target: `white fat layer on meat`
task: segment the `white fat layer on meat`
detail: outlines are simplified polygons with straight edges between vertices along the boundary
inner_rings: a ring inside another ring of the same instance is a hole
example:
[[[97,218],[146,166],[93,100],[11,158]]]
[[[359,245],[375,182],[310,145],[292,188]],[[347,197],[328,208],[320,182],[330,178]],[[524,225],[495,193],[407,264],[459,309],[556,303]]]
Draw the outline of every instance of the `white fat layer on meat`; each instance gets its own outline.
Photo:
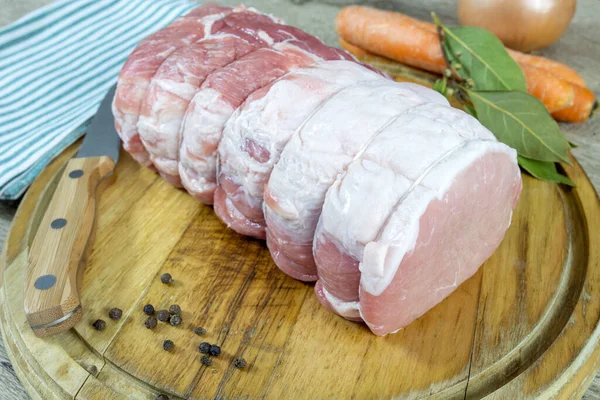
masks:
[[[395,118],[410,109],[432,101],[442,104],[448,104],[447,100],[438,93],[418,85],[385,81],[368,81],[344,90],[328,102],[300,129],[295,133],[286,146],[272,172],[266,191],[271,198],[278,199],[275,206],[264,203],[269,226],[277,225],[277,230],[295,239],[297,243],[311,244],[326,192],[336,178],[353,159],[360,152],[368,145],[370,139],[381,129]]]
[[[271,86],[250,96],[228,121],[219,147],[220,163],[220,172],[228,176],[240,186],[246,202],[254,206],[260,206],[263,197],[264,183],[278,159],[280,153],[293,133],[314,110],[345,87],[367,80],[384,80],[381,76],[353,62],[344,60],[334,60],[320,63],[313,67],[300,69],[286,75]],[[242,148],[248,143],[254,143],[269,152],[269,157],[264,162],[258,161]]]
[[[139,117],[138,113],[128,108],[126,109],[120,109],[115,106],[115,101],[113,101],[113,114],[116,120],[120,121],[121,126],[120,137],[126,146],[132,138],[138,134],[137,124]],[[150,82],[146,80],[128,80],[125,88],[121,90],[128,90],[128,97],[135,99],[142,99],[147,91]]]
[[[193,181],[195,186],[185,188],[192,192],[201,192],[215,188],[217,153],[216,149],[221,139],[223,130],[227,121],[232,115],[236,109],[229,104],[221,93],[209,87],[202,87],[195,95],[187,112],[182,132],[182,148],[180,152],[181,161],[179,169],[198,177]],[[272,51],[287,54],[298,59],[302,56],[306,57],[303,62],[310,64],[307,60],[311,60],[313,64],[324,60],[320,57],[301,48],[292,43],[286,42],[275,43],[272,48],[266,48],[258,51]],[[193,160],[186,156],[186,151],[198,156]],[[243,58],[236,61],[236,66],[248,61]],[[189,175],[187,178],[182,177],[183,182],[190,182]],[[201,182],[210,182],[209,186],[203,187]]]
[[[160,171],[170,174],[177,174],[180,136],[183,112],[177,108],[173,108],[172,101],[174,96],[190,101],[198,90],[198,86],[187,79],[182,82],[167,78],[174,75],[178,77],[181,75],[177,71],[185,72],[184,78],[189,78],[193,75],[186,71],[185,64],[181,63],[176,65],[173,72],[161,69],[152,79],[148,94],[152,109],[149,115],[140,114],[137,126],[140,134],[145,143],[151,142],[152,144],[147,146],[154,164]],[[205,43],[208,39],[212,40],[224,38],[232,38],[236,36],[228,33],[218,33],[201,39],[195,43],[200,44]],[[163,64],[163,68],[170,64]],[[217,47],[214,51],[218,51]]]
[[[150,53],[148,58],[153,57],[157,57],[162,59],[166,59],[170,54],[178,48],[177,46],[168,46],[170,47],[165,47],[163,51],[161,52],[155,52],[155,53],[150,55]],[[186,45],[190,45],[190,40],[188,39],[185,39],[181,41]]]
[[[158,85],[163,90],[185,99],[191,100],[198,90],[198,87],[189,83],[188,81],[180,82],[170,79],[166,79],[162,76],[172,76],[168,72],[163,74],[159,78],[155,76],[152,80],[151,84]],[[230,33],[216,33],[203,38],[193,45],[201,45],[206,42],[227,38],[238,38],[237,36]],[[186,68],[185,64],[179,62],[174,69],[185,72],[185,78],[194,76]],[[156,100],[152,106],[154,111],[157,111],[165,109],[166,104],[163,104]],[[209,49],[214,52],[219,52],[221,48],[213,46],[214,47]]]
[[[183,83],[163,78],[169,76],[168,71],[164,73],[151,79],[159,94],[153,97],[151,107],[152,111],[151,115],[141,117],[137,124],[143,139],[150,152],[150,156],[159,170],[168,174],[177,174],[177,162],[179,157],[181,136],[185,134],[181,128],[181,115],[169,112],[171,97],[163,92],[184,99],[191,99],[198,91],[197,87],[185,79]],[[213,23],[226,14],[222,13],[204,17],[200,19],[205,25],[207,30],[202,40],[210,39],[214,40],[220,36],[228,36],[217,33],[210,36]],[[215,156],[207,158],[208,166],[203,165],[193,172],[196,176],[203,173],[199,170],[215,171]],[[252,31],[251,34],[256,34],[270,45],[275,41],[264,31]],[[310,54],[298,48],[283,44],[279,48],[283,50],[288,50]],[[186,65],[178,64],[171,66],[173,69],[178,68],[180,72],[184,74],[184,78],[193,76],[185,74]],[[247,7],[242,6],[234,9],[234,12],[248,11]],[[214,147],[213,138],[209,136],[207,140],[210,146]],[[204,180],[212,180],[205,176]],[[177,76],[182,75],[177,72]],[[253,12],[257,10],[249,10]]]
[[[172,94],[181,97],[185,99],[191,99],[197,90],[196,86],[191,85],[187,82],[179,82],[169,79],[158,79],[154,81],[159,88]],[[159,112],[165,108],[168,103],[160,96],[152,103],[152,112]]]
[[[494,136],[471,116],[448,106],[431,103],[409,110],[371,140],[370,144],[337,179],[328,190],[315,236],[315,249],[318,242],[322,243],[325,236],[332,241],[345,253],[358,260],[369,258],[373,276],[393,278],[395,271],[388,276],[384,265],[388,264],[388,247],[379,245],[378,235],[399,202],[404,203],[403,197],[411,190],[422,196],[425,209],[431,198],[431,194],[439,190],[444,194],[443,185],[448,183],[448,176],[439,176],[437,164],[474,139],[495,142]],[[416,239],[418,233],[401,230],[400,235],[408,233]],[[415,214],[420,216],[418,210],[413,210]],[[401,204],[406,208],[410,204]],[[365,244],[370,245],[365,251]]]
[[[205,16],[200,19],[200,20],[204,27],[204,32],[203,36],[205,37],[210,35],[212,30],[213,24],[217,21],[223,19],[229,12],[221,12],[223,13],[218,13]],[[239,7],[234,8],[234,12],[245,11]]]
[[[324,287],[321,289],[325,297],[333,309],[340,315],[347,318],[360,318],[360,305],[359,301],[354,301],[350,302],[341,300],[329,293]]]
[[[405,255],[409,253],[414,249],[419,233],[419,221],[431,201],[443,198],[458,175],[476,161],[490,153],[504,153],[508,155],[516,162],[516,152],[504,144],[487,139],[488,140],[474,140],[467,142],[448,157],[434,166],[417,186],[411,186],[411,190],[403,197],[390,216],[375,241],[368,242],[364,249],[362,261],[359,265],[361,273],[361,285],[362,289],[373,295],[378,296],[382,294],[392,281]],[[459,283],[457,274],[456,279],[443,289],[454,289]],[[506,228],[510,223],[510,217],[506,223]]]
[[[262,30],[258,30],[257,36],[262,40],[268,44],[270,46],[272,46],[274,44],[274,40],[272,38],[269,34]]]
[[[116,97],[113,101],[111,106],[113,115],[116,121],[120,124],[121,124],[121,128],[119,132],[118,131],[119,135],[123,141],[128,138],[127,134],[126,127],[122,126],[126,121],[125,120],[127,114],[123,113],[121,109],[116,106],[115,101]]]
[[[304,55],[307,57],[312,59],[314,63],[325,61],[323,58],[313,53],[302,48],[297,46],[294,42],[299,40],[290,34],[290,39],[279,42],[274,44],[271,48],[276,51],[284,52],[299,53]]]
[[[400,262],[396,259],[390,262],[390,254],[405,254],[413,249],[418,233],[418,220],[434,197],[441,198],[456,175],[470,164],[465,157],[449,165],[446,159],[460,148],[460,154],[466,154],[462,147],[474,140],[484,140],[483,148],[477,147],[483,154],[498,145],[514,157],[514,151],[503,145],[496,144],[493,135],[473,118],[462,112],[449,107],[429,104],[408,111],[372,140],[366,150],[348,168],[345,174],[340,175],[328,191],[314,241],[320,240],[323,233],[354,258],[363,261],[361,282],[369,293],[380,295],[390,283]],[[377,236],[382,232],[388,232],[397,215],[390,216],[390,211],[396,208],[406,210],[406,216],[415,218],[410,230],[404,225],[399,229],[394,243],[387,243]],[[404,199],[408,191],[412,191],[411,195]],[[418,199],[413,205],[409,199]],[[456,171],[455,175],[447,175],[451,171]]]
[[[219,132],[234,109],[224,97],[221,93],[211,88],[205,88],[198,92],[194,98],[194,106],[197,111],[199,109],[207,112],[194,112],[186,114],[185,124],[189,126],[189,130],[200,133],[206,139],[207,136],[214,136],[217,131]],[[203,151],[197,151],[196,154],[203,154]]]
[[[431,103],[407,111],[383,131],[376,135],[361,155],[348,167],[347,172],[338,177],[327,193],[321,216],[321,228],[354,258],[360,260],[365,244],[375,238],[388,213],[401,196],[419,176],[448,151],[466,141],[480,138],[494,140],[494,136],[473,118],[463,112],[448,106]],[[366,207],[373,198],[373,193],[377,193],[377,207]]]
[[[119,80],[119,86],[126,81],[128,94],[127,98],[136,100],[127,102],[139,107],[144,100],[147,93],[151,78],[147,77],[140,78],[140,67],[148,64],[156,68],[158,68],[151,60],[164,60],[174,51],[179,47],[165,41],[164,38],[156,39],[151,35],[140,43],[126,64],[128,68],[120,73]],[[115,113],[115,118],[121,127],[120,135],[126,149],[131,146],[130,142],[138,133],[139,109],[132,110],[121,110]],[[222,12],[201,17],[197,21],[203,25],[204,31],[204,36],[209,35],[215,21],[219,20],[226,16],[229,12]],[[169,27],[177,26],[178,22],[190,17],[183,16],[164,29],[169,29]],[[184,37],[177,39],[183,43],[188,44],[191,42]],[[148,51],[152,47],[158,47],[162,51]],[[144,164],[147,164],[147,154],[144,157]],[[117,110],[113,105],[113,112]],[[120,91],[116,91],[118,96]]]
[[[206,88],[196,94],[193,101],[193,107],[188,109],[183,125],[183,135],[181,157],[179,168],[182,180],[190,191],[202,191],[206,185],[211,186],[216,174],[214,161],[210,162],[214,157],[213,153],[205,149],[204,145],[210,141],[217,143],[219,139],[221,128],[234,110],[230,103],[224,99],[221,93],[211,88]],[[195,160],[186,155],[186,151],[196,155]],[[197,139],[202,134],[203,141]],[[202,112],[196,112],[192,110],[202,110]]]
[[[121,116],[121,123],[122,129],[120,133],[123,142],[125,146],[129,145],[132,139],[138,134],[137,125],[138,116],[136,114],[126,113],[122,113]]]
[[[140,115],[136,125],[146,144],[152,160],[159,171],[172,175],[177,175],[182,123],[182,116],[180,112],[173,113],[169,112],[172,108],[172,95],[190,101],[198,91],[198,87],[187,79],[193,76],[186,68],[186,64],[182,62],[170,67],[176,70],[171,73],[167,70],[155,75],[151,81],[151,88],[156,90],[153,86],[158,88],[167,94],[160,92],[148,99],[152,101],[152,115]],[[205,33],[203,38],[195,43],[200,44],[226,38],[239,38],[234,34],[217,32],[211,35],[213,23],[227,16],[227,12],[204,17],[200,21],[205,24]],[[274,40],[265,32],[261,30],[257,32],[248,28],[249,34],[258,36],[270,46],[274,45]],[[234,7],[233,12],[251,12],[262,14],[256,9],[243,6]],[[181,71],[185,79],[181,82],[166,78],[175,74],[178,78],[181,74],[176,71]],[[212,53],[220,50],[218,46],[211,49]],[[275,23],[279,21],[275,18],[271,17]],[[149,141],[153,145],[148,145]]]

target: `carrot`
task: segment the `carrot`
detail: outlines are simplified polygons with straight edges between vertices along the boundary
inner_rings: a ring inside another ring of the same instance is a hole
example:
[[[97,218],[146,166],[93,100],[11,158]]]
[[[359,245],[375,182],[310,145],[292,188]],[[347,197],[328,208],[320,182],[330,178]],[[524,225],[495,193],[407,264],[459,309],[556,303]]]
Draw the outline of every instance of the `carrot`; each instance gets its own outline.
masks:
[[[585,81],[576,71],[564,64],[553,60],[538,56],[527,54],[507,48],[507,51],[515,61],[521,65],[526,64],[530,65],[534,67],[546,70],[554,75],[574,84],[585,87]],[[407,24],[412,24],[416,27],[437,35],[437,30],[434,24],[409,17],[400,13],[389,12],[372,9],[381,13],[394,14],[395,18],[390,22],[401,22]],[[369,9],[368,7],[354,6],[345,8],[356,8]]]
[[[525,64],[545,70],[556,76],[576,85],[584,87],[586,86],[584,79],[574,70],[566,65],[559,62],[542,57],[522,53],[508,48],[506,49],[513,59],[521,65],[521,66]]]
[[[574,100],[571,106],[556,112],[552,113],[552,115],[556,120],[568,122],[583,122],[589,118],[594,110],[599,106],[595,98],[594,93],[584,87],[573,85],[574,91]]]
[[[336,29],[345,42],[355,47],[349,51],[366,49],[371,53],[384,56],[408,65],[442,74],[446,67],[435,26],[429,23],[411,18],[401,13],[379,10],[370,7],[350,6],[342,9],[336,20]],[[571,109],[555,115],[557,119],[570,122],[580,122],[582,115],[594,105],[593,93],[577,84],[584,83],[583,79],[574,71],[565,65],[554,61],[509,50],[509,54],[518,62],[524,73],[527,83],[528,92],[538,98],[552,114],[564,110]],[[576,92],[581,94],[576,97]]]
[[[526,65],[522,66],[528,86],[528,92],[542,101],[551,113],[557,112],[572,107],[575,97],[574,85],[562,80],[543,70]],[[404,71],[397,72],[399,63],[383,58],[351,44],[340,38],[339,42],[342,47],[353,54],[362,61],[372,65],[388,73],[397,78],[399,73],[404,73]],[[434,81],[429,78],[425,85],[431,87]],[[538,85],[541,83],[546,83],[543,85]]]
[[[342,9],[336,19],[336,28],[341,37],[348,42],[373,53],[387,57],[412,66],[435,72],[442,73],[445,68],[445,62],[441,51],[438,37],[435,33],[421,28],[416,24],[414,19],[399,13],[383,11],[368,7],[350,6]]]
[[[336,26],[341,36],[346,38],[347,42],[354,43],[364,48],[371,48],[364,46],[343,33],[342,30],[346,30],[354,25],[359,25],[363,27],[369,23],[365,20],[377,18],[377,24],[374,24],[377,30],[383,30],[382,28],[393,29],[397,29],[396,24],[404,24],[406,33],[410,34],[411,30],[417,28],[437,35],[437,31],[434,24],[409,17],[401,13],[379,10],[368,7],[356,6],[351,6],[345,8],[340,12],[336,21]],[[537,68],[544,69],[556,76],[574,84],[585,87],[585,82],[581,76],[574,70],[562,63],[542,57],[526,54],[507,48],[508,52],[515,61],[521,65],[527,64]],[[385,42],[389,42],[387,33],[383,31],[383,38]],[[430,60],[437,64],[440,59],[437,55]],[[344,22],[344,19],[352,21]],[[381,54],[390,57],[388,54]]]
[[[575,85],[568,82],[555,76],[543,69],[533,67],[524,63],[521,67],[525,76],[527,87],[527,92],[541,101],[546,107],[550,113],[556,112],[572,106],[575,99]]]
[[[536,97],[552,99],[561,98],[563,105],[558,102],[552,107],[562,109],[551,113],[554,118],[560,121],[581,122],[586,120],[597,105],[592,92],[585,88],[571,84],[556,77],[544,70],[524,65],[523,69],[528,82],[547,82],[549,86],[533,87],[528,87],[529,93],[535,93]],[[393,76],[395,80],[414,82],[431,88],[435,82],[437,76],[420,71],[391,60],[383,58],[351,44],[340,38],[339,42],[342,47],[354,55],[360,60],[381,70]],[[460,103],[450,97],[451,105],[460,108]],[[563,108],[564,103],[571,104]]]

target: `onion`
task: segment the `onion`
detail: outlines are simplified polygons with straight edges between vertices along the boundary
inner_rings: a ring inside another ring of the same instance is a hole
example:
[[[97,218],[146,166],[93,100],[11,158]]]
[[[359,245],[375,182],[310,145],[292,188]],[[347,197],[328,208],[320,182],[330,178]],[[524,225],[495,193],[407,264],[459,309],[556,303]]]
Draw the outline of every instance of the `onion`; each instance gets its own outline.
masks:
[[[495,34],[507,47],[525,52],[540,49],[551,44],[560,38],[567,28],[574,14],[577,0],[458,0],[458,17],[462,25],[474,26],[484,28]]]

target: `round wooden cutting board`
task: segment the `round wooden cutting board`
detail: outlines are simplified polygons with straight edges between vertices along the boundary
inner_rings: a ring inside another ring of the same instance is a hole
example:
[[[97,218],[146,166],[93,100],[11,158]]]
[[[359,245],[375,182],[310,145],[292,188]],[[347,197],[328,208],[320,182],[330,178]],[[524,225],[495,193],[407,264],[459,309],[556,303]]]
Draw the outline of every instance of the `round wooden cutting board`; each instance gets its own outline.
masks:
[[[508,399],[544,397],[570,398],[581,396],[600,367],[600,202],[589,181],[577,163],[565,170],[578,187],[573,189],[524,177],[524,188],[510,228],[501,246],[476,274],[439,305],[397,334],[376,338],[364,325],[348,322],[321,307],[313,293],[313,285],[298,282],[277,270],[263,242],[243,237],[224,227],[209,207],[205,207],[122,154],[114,183],[101,194],[96,239],[81,285],[84,318],[72,331],[44,339],[36,338],[27,325],[23,308],[23,284],[28,248],[64,164],[75,152],[75,145],[53,162],[32,186],[21,205],[2,254],[0,284],[0,325],[18,376],[33,398],[58,398],[106,399],[119,398],[154,399],[159,392],[173,398],[367,399],[384,398],[481,398]],[[182,307],[183,323],[178,328],[161,323],[155,330],[145,329],[142,307],[149,302],[158,310],[176,303]],[[220,344],[222,353],[209,368],[201,364],[197,345],[203,341]],[[114,322],[106,316],[111,307],[123,308],[123,318]],[[105,331],[95,331],[90,324],[99,317],[108,321]],[[170,285],[161,284],[159,275],[169,271],[176,281]],[[234,358],[243,356],[249,365],[243,371],[234,367]],[[175,348],[170,354],[161,348],[164,339],[174,340]],[[192,330],[196,326],[207,328],[206,336],[195,336]]]

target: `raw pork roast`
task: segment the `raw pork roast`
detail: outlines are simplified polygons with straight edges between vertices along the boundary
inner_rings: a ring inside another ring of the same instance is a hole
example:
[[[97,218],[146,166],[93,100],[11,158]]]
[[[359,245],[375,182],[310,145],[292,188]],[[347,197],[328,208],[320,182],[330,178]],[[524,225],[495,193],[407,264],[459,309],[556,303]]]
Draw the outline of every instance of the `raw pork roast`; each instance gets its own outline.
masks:
[[[127,151],[143,165],[156,169],[171,185],[182,187],[203,203],[214,204],[215,212],[225,223],[239,233],[265,239],[277,266],[290,276],[305,281],[316,281],[315,291],[322,305],[349,320],[364,321],[375,334],[383,335],[403,328],[448,296],[486,260],[502,242],[522,186],[514,150],[500,143],[474,118],[451,107],[443,96],[419,85],[393,82],[386,76],[363,65],[343,51],[327,46],[316,38],[273,17],[245,7],[229,8],[207,3],[141,42],[129,57],[120,74],[113,108],[116,126]]]

